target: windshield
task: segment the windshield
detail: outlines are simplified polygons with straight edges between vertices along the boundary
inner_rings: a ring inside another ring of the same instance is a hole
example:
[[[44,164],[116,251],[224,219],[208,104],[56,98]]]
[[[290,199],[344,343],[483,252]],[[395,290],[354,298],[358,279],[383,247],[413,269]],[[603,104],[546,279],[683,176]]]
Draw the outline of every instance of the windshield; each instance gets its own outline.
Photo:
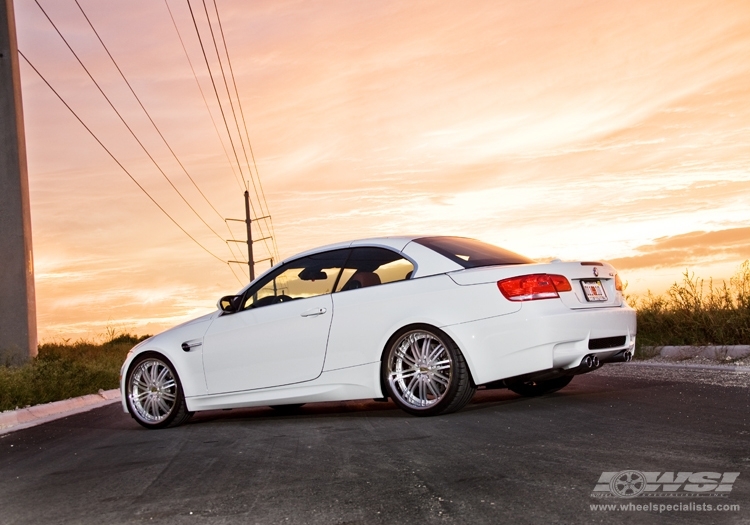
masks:
[[[460,237],[426,237],[414,240],[414,241],[442,255],[466,268],[501,265],[509,265],[535,263],[535,261],[523,256],[496,246],[472,239]]]

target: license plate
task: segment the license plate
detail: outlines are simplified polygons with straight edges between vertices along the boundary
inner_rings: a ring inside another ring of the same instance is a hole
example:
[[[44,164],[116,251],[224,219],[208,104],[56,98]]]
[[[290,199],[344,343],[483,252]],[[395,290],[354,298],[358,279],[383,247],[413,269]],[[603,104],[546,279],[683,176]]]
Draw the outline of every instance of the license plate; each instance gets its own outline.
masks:
[[[595,302],[606,301],[607,297],[604,289],[600,280],[586,280],[581,282],[581,284],[586,297],[587,301],[591,302]]]

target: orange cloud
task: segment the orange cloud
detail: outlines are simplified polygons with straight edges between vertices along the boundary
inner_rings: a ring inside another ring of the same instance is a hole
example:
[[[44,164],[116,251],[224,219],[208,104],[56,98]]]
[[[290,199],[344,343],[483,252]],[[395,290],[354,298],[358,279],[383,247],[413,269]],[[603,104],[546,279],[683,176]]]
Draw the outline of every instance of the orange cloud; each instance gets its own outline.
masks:
[[[699,231],[673,236],[657,238],[652,244],[640,246],[635,250],[639,255],[610,260],[612,264],[619,269],[633,269],[671,267],[705,261],[731,261],[744,260],[750,258],[750,227],[706,232]]]

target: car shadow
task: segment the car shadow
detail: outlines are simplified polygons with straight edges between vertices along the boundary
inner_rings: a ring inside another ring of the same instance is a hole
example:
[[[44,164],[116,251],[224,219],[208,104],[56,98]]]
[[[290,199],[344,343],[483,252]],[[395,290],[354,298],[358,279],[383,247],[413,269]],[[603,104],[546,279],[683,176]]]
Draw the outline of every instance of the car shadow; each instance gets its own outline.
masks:
[[[305,418],[315,418],[328,416],[347,417],[358,417],[399,418],[410,419],[414,417],[402,411],[390,400],[386,402],[371,400],[355,400],[357,401],[308,403],[292,411],[278,411],[268,406],[206,411],[196,413],[187,424],[197,424],[221,421],[248,420],[285,420]],[[526,399],[508,390],[479,390],[467,406],[459,412],[482,410],[515,403]]]

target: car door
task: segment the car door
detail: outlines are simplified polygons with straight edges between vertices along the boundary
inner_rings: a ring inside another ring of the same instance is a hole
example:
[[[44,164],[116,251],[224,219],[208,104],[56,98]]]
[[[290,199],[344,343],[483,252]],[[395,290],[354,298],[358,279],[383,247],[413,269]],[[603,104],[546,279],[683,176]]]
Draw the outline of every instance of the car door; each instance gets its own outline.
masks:
[[[383,338],[389,336],[393,325],[410,316],[414,310],[414,305],[408,294],[419,293],[425,280],[409,281],[414,269],[414,264],[399,253],[386,248],[365,246],[353,248],[333,297],[336,315],[331,328],[325,366],[326,371],[361,365],[380,359],[383,348]]]
[[[333,313],[331,295],[349,251],[345,249],[307,256],[285,264],[252,286],[243,297],[240,311],[222,315],[213,322],[205,335],[203,346],[205,375],[209,394],[215,394],[278,386],[312,380],[319,376],[323,368],[329,331]]]

